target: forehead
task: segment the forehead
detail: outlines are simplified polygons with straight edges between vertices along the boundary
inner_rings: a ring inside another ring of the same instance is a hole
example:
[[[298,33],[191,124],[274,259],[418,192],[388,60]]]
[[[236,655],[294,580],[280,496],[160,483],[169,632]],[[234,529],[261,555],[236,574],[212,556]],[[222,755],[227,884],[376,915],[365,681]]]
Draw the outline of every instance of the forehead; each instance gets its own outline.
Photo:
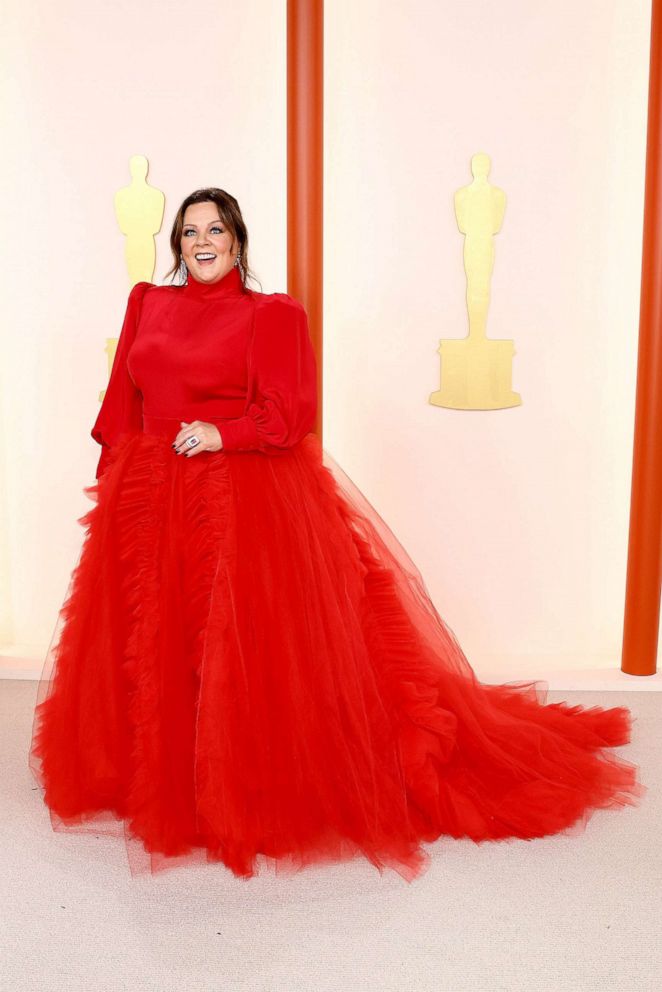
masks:
[[[217,205],[213,202],[204,202],[189,205],[186,209],[184,215],[183,222],[198,225],[220,220],[220,215]]]

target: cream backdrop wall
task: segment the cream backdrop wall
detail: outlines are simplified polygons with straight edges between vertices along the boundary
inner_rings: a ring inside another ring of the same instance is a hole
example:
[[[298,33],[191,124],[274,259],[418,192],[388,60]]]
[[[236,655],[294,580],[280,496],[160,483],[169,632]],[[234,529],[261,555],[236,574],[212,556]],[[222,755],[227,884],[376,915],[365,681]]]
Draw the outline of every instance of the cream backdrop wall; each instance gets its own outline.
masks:
[[[557,4],[450,0],[401,4],[336,0],[326,3],[325,296],[325,447],[374,504],[417,564],[436,604],[482,678],[541,676],[554,669],[619,667],[627,540],[641,250],[650,4],[641,0],[561,0]],[[128,157],[138,152],[150,158],[150,181],[168,196],[154,281],[169,267],[168,232],[177,200],[199,185],[220,185],[238,197],[250,229],[253,263],[267,292],[286,289],[285,2],[120,3],[112,5],[34,0],[26,9],[14,3],[5,48],[4,260],[0,572],[5,673],[38,672],[82,541],[78,519],[91,505],[81,489],[93,481],[98,449],[89,435],[106,375],[105,338],[118,334],[128,291],[121,241],[111,197],[128,179]],[[515,340],[513,388],[522,394],[522,407],[492,412],[441,410],[426,402],[439,381],[438,339],[466,334],[462,241],[453,216],[453,192],[470,181],[469,160],[477,150],[492,156],[491,180],[509,197],[502,231],[497,237],[488,336]]]

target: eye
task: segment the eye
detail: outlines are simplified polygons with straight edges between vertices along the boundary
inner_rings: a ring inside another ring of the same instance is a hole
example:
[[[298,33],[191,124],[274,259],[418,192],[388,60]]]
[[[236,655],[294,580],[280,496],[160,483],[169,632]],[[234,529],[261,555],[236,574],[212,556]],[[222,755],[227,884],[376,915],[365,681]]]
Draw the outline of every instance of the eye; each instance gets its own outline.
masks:
[[[213,233],[214,232],[217,231],[217,232],[222,233],[222,228],[218,226],[216,226],[211,229]]]
[[[188,229],[183,232],[184,236],[188,235],[189,234],[194,233],[192,229]]]

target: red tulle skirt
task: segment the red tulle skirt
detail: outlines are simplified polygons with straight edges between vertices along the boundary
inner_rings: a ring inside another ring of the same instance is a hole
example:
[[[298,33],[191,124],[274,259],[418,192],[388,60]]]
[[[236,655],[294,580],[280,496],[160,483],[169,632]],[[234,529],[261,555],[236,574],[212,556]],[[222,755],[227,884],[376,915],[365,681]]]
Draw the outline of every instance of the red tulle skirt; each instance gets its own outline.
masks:
[[[392,867],[410,882],[430,861],[423,844],[445,835],[477,842],[581,832],[593,809],[638,805],[647,788],[638,781],[637,766],[604,750],[629,742],[633,717],[628,709],[546,704],[548,684],[541,681],[491,685],[479,683],[452,632],[435,610],[420,574],[382,519],[312,434],[288,451],[175,454],[166,435],[141,434],[121,439],[99,481],[84,490],[95,504],[79,521],[86,532],[40,679],[28,765],[42,789],[54,829],[123,835],[132,874],[198,861],[222,862],[239,877],[251,877],[263,863],[288,874],[307,865],[364,856],[380,870]]]

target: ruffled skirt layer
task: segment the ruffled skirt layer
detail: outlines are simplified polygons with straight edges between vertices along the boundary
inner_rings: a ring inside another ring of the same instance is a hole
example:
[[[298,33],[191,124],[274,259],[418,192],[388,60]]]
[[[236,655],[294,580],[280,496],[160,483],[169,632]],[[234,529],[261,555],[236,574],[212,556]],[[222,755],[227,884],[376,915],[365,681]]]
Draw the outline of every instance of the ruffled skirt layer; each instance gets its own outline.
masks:
[[[311,434],[289,451],[175,455],[165,437],[139,433],[114,447],[105,474],[85,491],[95,505],[80,519],[86,534],[39,682],[29,762],[57,830],[122,833],[133,873],[197,861],[221,861],[238,876],[251,877],[266,862],[280,872],[363,855],[380,870],[390,866],[411,881],[430,859],[421,844],[445,836],[483,841],[581,831],[594,809],[638,804],[647,789],[637,779],[637,766],[604,750],[629,742],[633,718],[628,709],[547,704],[544,682],[480,684],[450,629],[437,614],[418,571],[382,519]]]

